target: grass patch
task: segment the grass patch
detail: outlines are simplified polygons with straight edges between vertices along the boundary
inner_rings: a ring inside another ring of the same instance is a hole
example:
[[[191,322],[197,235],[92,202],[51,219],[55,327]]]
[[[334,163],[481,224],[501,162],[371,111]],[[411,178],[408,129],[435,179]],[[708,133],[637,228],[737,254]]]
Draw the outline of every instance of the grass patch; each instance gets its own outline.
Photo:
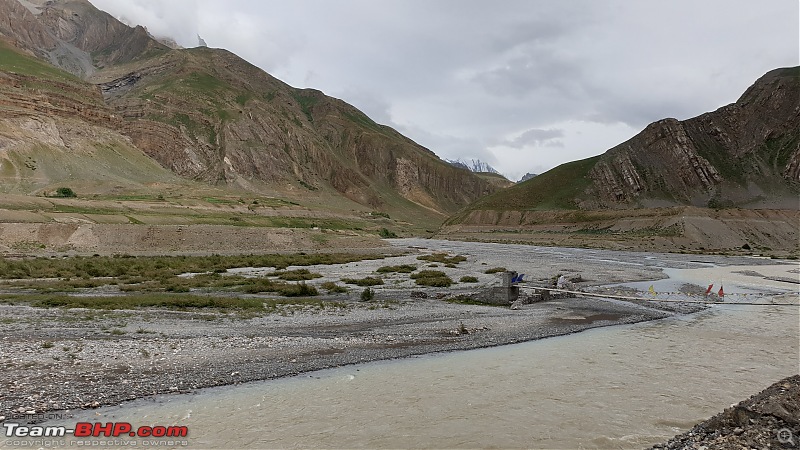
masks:
[[[318,273],[311,272],[307,269],[295,269],[297,270],[274,272],[269,275],[272,276],[276,276],[280,279],[286,281],[306,281],[322,277],[322,275]]]
[[[299,266],[343,264],[365,260],[384,259],[382,255],[336,254],[279,254],[281,255],[201,256],[176,256],[134,257],[123,255],[86,257],[80,256],[57,259],[43,257],[13,260],[5,258],[0,259],[0,279],[65,278],[123,277],[154,280],[185,273],[222,272],[232,268],[249,267],[273,267],[281,271],[289,266]]]
[[[473,276],[462,276],[459,281],[462,283],[476,283],[479,281],[478,278],[477,278]]]
[[[324,282],[320,287],[326,290],[330,293],[345,293],[349,291],[346,287],[340,286],[333,282]]]
[[[455,296],[445,298],[444,301],[449,303],[458,304],[472,305],[491,306],[503,306],[499,305],[494,305],[481,302],[467,295],[460,294]]]
[[[483,272],[486,274],[493,274],[502,272],[506,272],[508,270],[504,267],[496,267],[494,268],[490,268]]]
[[[268,292],[287,297],[305,297],[316,296],[319,294],[316,288],[302,282],[294,284],[280,282],[276,282],[266,279],[257,279],[242,287],[241,290],[247,293],[264,293]]]
[[[386,239],[393,238],[397,238],[398,236],[397,234],[391,231],[386,228],[381,228],[379,231],[379,236]]]
[[[71,74],[30,56],[25,55],[13,49],[7,47],[5,43],[0,42],[0,69],[20,74],[36,76],[41,78],[63,82],[81,82],[78,78]]]
[[[418,267],[414,265],[403,264],[405,265],[385,266],[380,267],[375,271],[378,273],[410,273],[414,272]]]
[[[428,255],[424,255],[417,257],[418,260],[447,264],[456,265],[462,262],[467,260],[467,258],[461,255],[451,257],[445,253],[435,253]]]
[[[258,310],[263,309],[263,301],[259,299],[254,299],[202,296],[179,294],[146,294],[140,295],[101,297],[94,296],[90,297],[57,295],[31,296],[29,300],[33,307],[50,308],[56,307],[65,308],[83,308],[88,309],[111,310],[147,308],[161,308],[181,310],[189,309],[210,308],[225,310]]]
[[[382,279],[377,277],[364,277],[366,278],[357,279],[347,278],[340,280],[347,284],[351,284],[359,286],[364,287],[379,285],[383,285],[384,283]]]
[[[453,284],[453,280],[442,271],[428,270],[424,270],[411,275],[411,279],[414,279],[417,285],[435,287],[448,287]]]
[[[313,123],[314,120],[312,112],[314,107],[318,102],[320,98],[314,91],[308,90],[295,90],[292,94],[292,96],[297,102],[309,122]]]

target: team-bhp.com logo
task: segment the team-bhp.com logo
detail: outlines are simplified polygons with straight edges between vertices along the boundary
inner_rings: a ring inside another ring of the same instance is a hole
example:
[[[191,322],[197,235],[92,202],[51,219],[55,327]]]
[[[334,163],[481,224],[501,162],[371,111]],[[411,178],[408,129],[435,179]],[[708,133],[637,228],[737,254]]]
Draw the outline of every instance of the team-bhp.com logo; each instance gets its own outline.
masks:
[[[64,437],[69,434],[77,438],[106,437],[161,438],[183,438],[188,436],[188,426],[142,426],[135,428],[129,423],[125,422],[91,423],[87,422],[78,422],[73,429],[62,426],[24,426],[14,423],[4,423],[5,436],[9,438],[27,438],[31,437],[54,438]]]

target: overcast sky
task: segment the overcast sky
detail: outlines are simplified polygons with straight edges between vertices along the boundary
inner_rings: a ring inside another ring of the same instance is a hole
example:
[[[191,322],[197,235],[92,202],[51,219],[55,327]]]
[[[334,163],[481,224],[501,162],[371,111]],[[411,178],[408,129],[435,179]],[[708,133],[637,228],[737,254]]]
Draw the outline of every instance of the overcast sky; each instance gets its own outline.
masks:
[[[313,87],[356,106],[378,122],[390,125],[444,158],[481,159],[515,181],[527,172],[540,173],[564,162],[597,155],[636,134],[650,122],[667,117],[686,119],[735,101],[759,76],[774,68],[799,65],[800,14],[797,0],[601,0],[166,0],[91,0],[96,6],[129,23],[145,25],[153,35],[171,37],[186,48],[196,46],[198,33],[210,47],[226,48],[295,87]]]

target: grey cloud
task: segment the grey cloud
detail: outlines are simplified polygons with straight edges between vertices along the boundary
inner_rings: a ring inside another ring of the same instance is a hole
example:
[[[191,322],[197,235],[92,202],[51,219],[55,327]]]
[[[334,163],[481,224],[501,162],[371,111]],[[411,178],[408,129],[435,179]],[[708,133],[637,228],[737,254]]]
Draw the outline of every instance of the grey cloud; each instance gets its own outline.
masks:
[[[564,131],[559,129],[531,129],[526,131],[517,137],[511,140],[507,140],[503,141],[503,145],[514,148],[521,148],[534,145],[536,146],[559,147],[563,147],[563,142],[559,139],[564,137]]]

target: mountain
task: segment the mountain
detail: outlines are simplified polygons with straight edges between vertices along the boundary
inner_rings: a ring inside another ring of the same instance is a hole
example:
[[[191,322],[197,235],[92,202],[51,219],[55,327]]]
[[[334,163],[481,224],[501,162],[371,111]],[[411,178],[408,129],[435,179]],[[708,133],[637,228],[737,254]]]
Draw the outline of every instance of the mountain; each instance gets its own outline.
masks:
[[[499,172],[490,165],[478,159],[471,159],[468,161],[463,161],[459,159],[455,160],[449,160],[448,158],[447,162],[454,166],[471,171],[477,173],[488,173],[499,174]]]
[[[460,169],[466,170],[471,172],[497,189],[503,189],[513,185],[514,183],[509,180],[487,163],[477,159],[471,159],[470,161],[454,160],[449,160],[448,158],[447,162],[451,165]]]
[[[629,219],[634,216],[647,231],[639,234],[675,237],[696,225],[687,224],[686,217],[699,217],[697,226],[703,228],[702,221],[721,220],[719,210],[779,210],[783,213],[730,213],[725,226],[730,232],[724,248],[741,246],[750,242],[763,242],[765,248],[798,248],[800,177],[800,67],[773,70],[761,77],[734,103],[688,120],[665,119],[651,124],[634,137],[598,156],[565,164],[512,187],[480,199],[446,221],[450,231],[467,227],[519,227],[565,224],[560,230],[588,230],[606,239],[620,228],[621,221],[628,219],[627,231],[638,229]],[[713,236],[699,238],[696,248],[716,245]],[[775,228],[758,232],[759,226]]]
[[[376,123],[353,106],[312,89],[295,89],[227,51],[202,47],[190,49],[171,48],[152,38],[142,26],[129,27],[83,0],[0,0],[0,33],[5,57],[0,62],[3,93],[0,120],[13,130],[21,120],[44,122],[59,131],[84,129],[83,135],[105,133],[130,148],[142,152],[179,178],[238,190],[266,193],[338,208],[388,211],[414,218],[420,214],[438,218],[498,189],[493,184],[448,164],[431,152],[391,128]],[[37,192],[62,181],[56,177],[19,180],[13,189],[23,192]],[[31,149],[45,139],[40,136],[16,136]],[[83,150],[105,155],[105,149],[87,142]],[[51,163],[43,149],[36,164],[42,169]],[[59,151],[69,153],[71,146],[59,144]],[[317,198],[340,198],[335,203]],[[98,170],[98,184],[106,174]],[[130,182],[136,183],[138,175],[132,173]]]
[[[529,180],[537,176],[537,174],[530,173],[526,173],[519,181],[519,183],[521,183]]]

